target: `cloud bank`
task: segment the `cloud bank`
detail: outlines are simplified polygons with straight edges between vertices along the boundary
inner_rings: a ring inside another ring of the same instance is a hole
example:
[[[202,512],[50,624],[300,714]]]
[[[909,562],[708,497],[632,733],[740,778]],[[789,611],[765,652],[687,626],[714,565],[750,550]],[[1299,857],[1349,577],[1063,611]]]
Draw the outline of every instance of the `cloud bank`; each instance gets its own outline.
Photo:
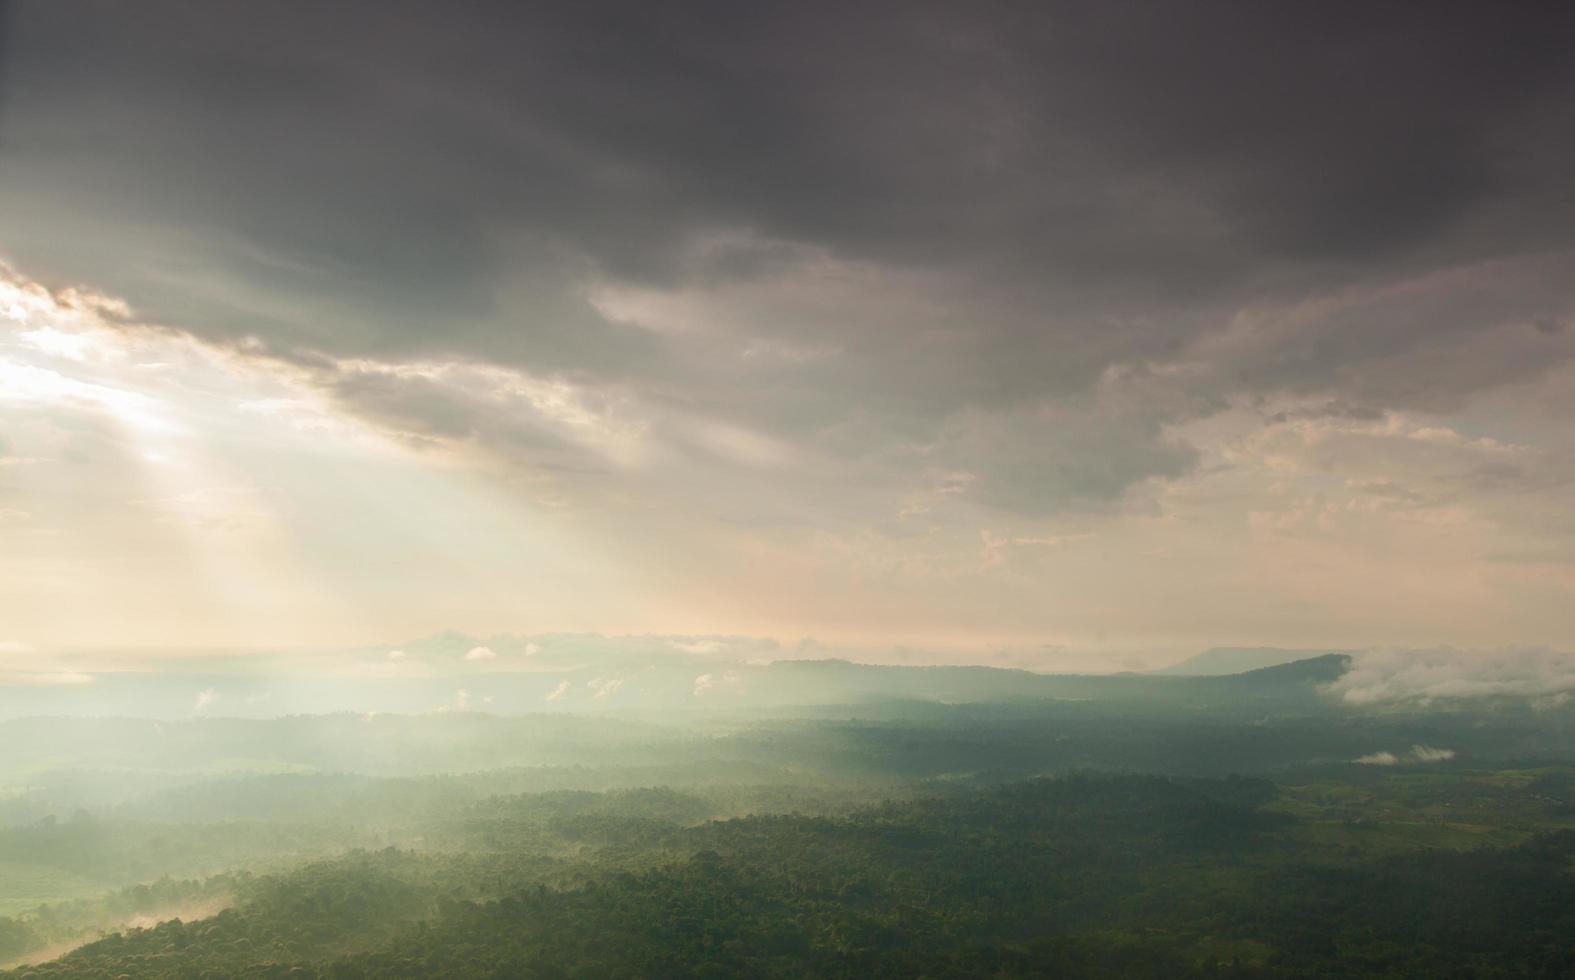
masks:
[[[1575,690],[1575,654],[1543,649],[1466,650],[1446,647],[1426,650],[1368,651],[1354,655],[1351,669],[1332,685],[1332,689],[1346,704],[1373,705],[1503,697],[1563,703]]]

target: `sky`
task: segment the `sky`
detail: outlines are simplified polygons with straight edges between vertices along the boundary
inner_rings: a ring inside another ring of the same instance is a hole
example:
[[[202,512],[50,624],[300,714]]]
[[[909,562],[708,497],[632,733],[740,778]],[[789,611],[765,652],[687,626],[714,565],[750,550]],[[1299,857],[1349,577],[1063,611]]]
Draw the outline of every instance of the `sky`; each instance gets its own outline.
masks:
[[[873,650],[923,647],[993,663],[1114,662],[1217,645],[1575,647],[1575,5],[1467,3],[489,3],[0,0],[0,657],[37,661],[59,651],[301,648],[398,641],[437,632],[730,635]]]

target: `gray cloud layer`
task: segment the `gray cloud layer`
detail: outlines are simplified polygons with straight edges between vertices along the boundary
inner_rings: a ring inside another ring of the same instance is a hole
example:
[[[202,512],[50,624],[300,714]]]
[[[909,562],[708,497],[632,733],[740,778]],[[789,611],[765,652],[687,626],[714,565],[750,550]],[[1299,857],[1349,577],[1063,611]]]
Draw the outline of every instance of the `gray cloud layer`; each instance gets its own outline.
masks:
[[[793,465],[792,490],[868,518],[864,487],[909,494],[945,483],[985,508],[1034,515],[1114,501],[1140,480],[1176,478],[1199,463],[1170,427],[1290,393],[1374,418],[1395,407],[1449,412],[1480,391],[1537,377],[1573,355],[1569,173],[1575,170],[1575,9],[1568,5],[1165,3],[826,4],[122,3],[67,0],[8,8],[0,159],[0,249],[40,280],[87,281],[129,298],[145,317],[290,361],[353,412],[412,438],[481,444],[540,473],[601,475],[628,467],[619,441],[654,445],[651,486],[703,471],[712,490],[691,495],[718,514],[739,510],[753,471]],[[579,428],[536,387],[562,383]]]

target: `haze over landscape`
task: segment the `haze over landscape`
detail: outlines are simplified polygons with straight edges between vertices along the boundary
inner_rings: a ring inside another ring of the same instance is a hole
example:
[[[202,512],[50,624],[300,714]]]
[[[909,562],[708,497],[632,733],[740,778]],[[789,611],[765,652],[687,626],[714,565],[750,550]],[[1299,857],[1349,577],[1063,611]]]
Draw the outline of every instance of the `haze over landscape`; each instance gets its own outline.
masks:
[[[1575,5],[1546,3],[634,3],[0,0],[0,968],[34,976],[1568,976],[1575,968],[1575,483]]]

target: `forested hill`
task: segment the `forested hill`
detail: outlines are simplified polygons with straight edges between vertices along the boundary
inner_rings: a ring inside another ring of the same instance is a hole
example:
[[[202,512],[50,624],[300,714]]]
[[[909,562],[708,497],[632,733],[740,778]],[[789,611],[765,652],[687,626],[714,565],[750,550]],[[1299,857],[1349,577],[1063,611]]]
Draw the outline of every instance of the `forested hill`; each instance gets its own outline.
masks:
[[[42,977],[584,976],[1555,977],[1574,964],[1575,704],[1346,708],[1323,691],[1347,666],[1337,654],[1221,678],[1105,678],[1144,696],[1026,698],[953,702],[909,698],[724,714],[663,723],[621,714],[349,713],[258,719],[19,719],[0,723],[0,963],[37,960],[18,975]],[[860,675],[856,665],[815,663],[784,671]],[[942,681],[972,684],[981,672],[963,669]]]
[[[1316,650],[1261,647],[1214,647],[1172,665],[1150,672],[1160,676],[1217,676],[1240,673],[1330,655],[1351,655],[1353,650]]]
[[[455,826],[471,840],[467,853],[362,852],[282,873],[230,881],[234,906],[209,918],[133,930],[93,942],[53,963],[17,970],[18,978],[73,977],[856,977],[1553,977],[1575,968],[1575,831],[1523,835],[1518,843],[1459,852],[1422,849],[1358,850],[1350,833],[1333,840],[1277,801],[1280,790],[1266,781],[1072,776],[881,805],[845,817],[763,816],[686,826],[673,821],[672,800],[635,795],[571,818],[528,797],[492,802]]]

